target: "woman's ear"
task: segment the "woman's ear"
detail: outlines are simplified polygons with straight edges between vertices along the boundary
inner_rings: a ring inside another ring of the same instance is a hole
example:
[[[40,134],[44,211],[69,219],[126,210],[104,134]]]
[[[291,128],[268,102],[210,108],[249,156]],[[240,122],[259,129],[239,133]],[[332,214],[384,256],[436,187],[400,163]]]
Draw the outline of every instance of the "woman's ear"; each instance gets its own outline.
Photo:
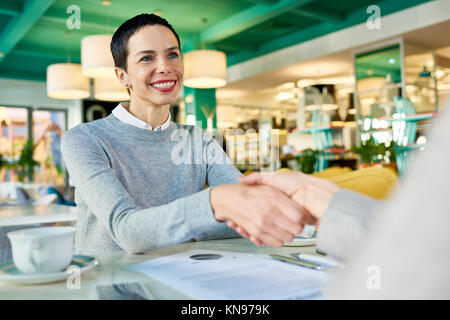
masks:
[[[125,88],[130,88],[131,86],[128,80],[128,76],[126,72],[126,71],[121,68],[117,67],[115,67],[115,73],[118,79]]]

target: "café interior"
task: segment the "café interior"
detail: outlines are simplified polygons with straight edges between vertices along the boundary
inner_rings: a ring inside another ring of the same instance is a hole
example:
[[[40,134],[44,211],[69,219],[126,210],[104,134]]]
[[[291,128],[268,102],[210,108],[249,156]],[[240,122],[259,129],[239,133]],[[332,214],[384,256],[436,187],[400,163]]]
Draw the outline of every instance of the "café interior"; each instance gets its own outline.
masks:
[[[180,36],[185,69],[183,87],[176,102],[170,106],[171,120],[179,124],[197,125],[217,139],[236,168],[245,175],[255,171],[297,171],[331,180],[377,199],[388,199],[393,190],[401,187],[402,177],[408,172],[412,157],[427,152],[428,134],[435,120],[450,103],[450,9],[448,0],[349,0],[335,1],[321,0],[299,1],[270,0],[134,1],[110,0],[9,0],[0,2],[0,256],[0,264],[12,259],[11,248],[6,234],[12,230],[41,225],[76,225],[76,202],[72,183],[61,154],[61,141],[65,132],[81,124],[107,117],[118,104],[129,99],[129,94],[117,79],[109,46],[114,31],[126,20],[140,13],[153,13],[168,20]],[[367,168],[382,168],[396,179],[381,181],[363,174]],[[33,297],[24,291],[20,297]]]

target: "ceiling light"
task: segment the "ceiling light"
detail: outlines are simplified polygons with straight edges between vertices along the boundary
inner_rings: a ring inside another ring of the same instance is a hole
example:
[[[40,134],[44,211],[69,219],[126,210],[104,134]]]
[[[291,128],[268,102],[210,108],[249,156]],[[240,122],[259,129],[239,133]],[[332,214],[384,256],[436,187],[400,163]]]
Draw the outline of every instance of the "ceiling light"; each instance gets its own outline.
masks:
[[[295,88],[295,83],[293,82],[288,82],[283,84],[282,84],[276,87],[276,90],[288,90],[294,88]]]
[[[102,0],[101,3],[103,6],[110,6],[111,5],[111,1],[109,0]]]
[[[389,64],[393,64],[397,61],[393,58],[390,58],[388,61]]]
[[[127,91],[120,82],[117,78],[113,79],[94,79],[94,96],[97,100],[110,101],[124,101],[129,100],[129,96]]]
[[[59,99],[81,99],[89,97],[90,93],[89,86],[89,79],[83,76],[81,70],[81,65],[69,63],[61,63],[48,66],[47,71],[47,95],[52,98]]]
[[[288,100],[294,98],[295,98],[295,93],[291,92],[283,91],[284,92],[279,92],[276,97],[277,100],[279,101],[283,101]]]
[[[440,69],[437,69],[436,72],[436,78],[440,79],[441,78],[446,74],[444,70]]]
[[[112,35],[108,35],[94,35],[83,37],[81,44],[81,62],[83,75],[90,78],[116,78],[114,68],[114,61],[110,50],[110,46]]]
[[[304,88],[310,86],[311,84],[309,80],[299,80],[297,83],[297,87],[302,88]]]
[[[185,75],[184,84],[185,86],[195,88],[216,88],[226,86],[226,56],[223,52],[215,50],[194,50],[184,54]]]

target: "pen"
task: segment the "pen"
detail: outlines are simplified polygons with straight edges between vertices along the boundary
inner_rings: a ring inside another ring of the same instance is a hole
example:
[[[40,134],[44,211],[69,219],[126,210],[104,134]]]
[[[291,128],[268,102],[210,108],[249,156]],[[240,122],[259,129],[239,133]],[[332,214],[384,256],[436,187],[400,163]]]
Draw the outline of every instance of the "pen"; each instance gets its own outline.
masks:
[[[304,261],[310,262],[310,263],[322,265],[328,267],[332,267],[341,266],[338,262],[328,257],[323,257],[318,255],[314,255],[302,253],[294,255]]]
[[[289,257],[276,254],[270,254],[271,257],[277,260],[294,264],[298,265],[312,269],[317,270],[322,270],[323,267],[321,265],[317,265],[309,262],[297,260],[297,259]]]

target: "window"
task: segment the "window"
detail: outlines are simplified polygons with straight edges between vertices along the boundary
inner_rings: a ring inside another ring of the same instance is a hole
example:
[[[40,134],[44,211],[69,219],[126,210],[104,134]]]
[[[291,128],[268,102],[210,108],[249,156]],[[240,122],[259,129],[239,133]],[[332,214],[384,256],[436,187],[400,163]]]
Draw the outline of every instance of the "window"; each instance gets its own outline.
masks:
[[[65,173],[62,161],[61,148],[61,140],[63,132],[66,130],[65,121],[66,114],[65,111],[41,110],[37,110],[32,112],[33,125],[32,129],[33,133],[34,149],[34,158],[39,164],[39,165],[34,172],[34,182],[39,183],[58,185],[64,185]]]
[[[19,157],[22,149],[26,143],[28,137],[27,132],[27,115],[28,110],[25,108],[8,107],[0,106],[0,124],[2,129],[0,135],[0,153],[2,156],[2,160],[11,162]],[[15,169],[10,170],[4,165],[0,165],[0,181],[18,181],[19,179],[18,175]]]
[[[66,172],[63,165],[60,147],[62,135],[66,129],[67,114],[65,110],[43,110],[45,109],[34,110],[30,108],[12,107],[0,106],[0,121],[1,125],[0,136],[0,152],[2,159],[12,163],[18,160],[25,145],[28,140],[33,141],[33,159],[38,163],[31,174],[25,173],[25,178],[19,167],[8,168],[4,165],[0,165],[0,181],[31,181],[35,183],[39,183],[53,185],[65,185]]]

